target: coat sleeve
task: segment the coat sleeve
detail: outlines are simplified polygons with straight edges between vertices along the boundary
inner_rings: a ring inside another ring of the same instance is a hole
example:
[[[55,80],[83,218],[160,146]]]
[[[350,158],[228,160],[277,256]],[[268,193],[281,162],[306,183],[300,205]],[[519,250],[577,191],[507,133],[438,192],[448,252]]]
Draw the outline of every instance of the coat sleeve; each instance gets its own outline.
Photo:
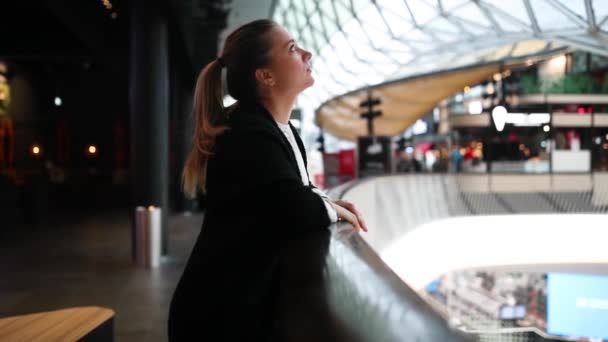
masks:
[[[230,178],[234,180],[233,188],[238,188],[237,194],[239,206],[255,210],[255,216],[276,229],[280,230],[279,235],[289,235],[296,233],[325,230],[331,223],[323,199],[309,187],[304,185],[289,160],[287,152],[278,137],[264,130],[252,130],[238,133],[238,135],[224,152],[224,156],[232,160],[226,165],[235,164],[226,171],[231,173]]]

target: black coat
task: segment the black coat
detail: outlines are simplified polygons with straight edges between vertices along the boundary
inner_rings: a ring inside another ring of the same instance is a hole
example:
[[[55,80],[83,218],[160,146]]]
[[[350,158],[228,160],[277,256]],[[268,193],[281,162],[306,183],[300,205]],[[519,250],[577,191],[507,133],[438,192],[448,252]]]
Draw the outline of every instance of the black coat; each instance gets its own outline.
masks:
[[[281,288],[279,280],[282,264],[283,248],[290,241],[308,233],[327,230],[330,221],[322,199],[309,187],[302,184],[295,156],[289,143],[268,111],[259,105],[240,105],[229,115],[228,130],[217,139],[214,154],[208,163],[206,185],[206,208],[203,226],[172,299],[168,325],[170,341],[254,341],[277,340],[275,311]],[[293,130],[305,162],[306,158],[302,142]]]

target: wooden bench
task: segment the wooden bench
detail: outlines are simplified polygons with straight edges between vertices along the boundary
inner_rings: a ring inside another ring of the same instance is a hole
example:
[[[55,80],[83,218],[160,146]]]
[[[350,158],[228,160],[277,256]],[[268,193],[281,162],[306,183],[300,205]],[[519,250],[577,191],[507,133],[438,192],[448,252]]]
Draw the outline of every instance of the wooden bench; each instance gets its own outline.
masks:
[[[60,310],[0,318],[0,341],[30,342],[28,341],[53,342],[83,341],[90,342],[113,342],[113,324],[114,312],[110,309],[99,307],[74,307]]]

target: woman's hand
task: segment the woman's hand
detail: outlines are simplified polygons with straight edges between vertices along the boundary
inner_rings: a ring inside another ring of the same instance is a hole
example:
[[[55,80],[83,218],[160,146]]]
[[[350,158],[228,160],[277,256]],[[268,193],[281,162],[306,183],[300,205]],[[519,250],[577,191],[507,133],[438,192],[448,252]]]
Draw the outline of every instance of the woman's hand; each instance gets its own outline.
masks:
[[[339,219],[350,222],[357,230],[362,230],[366,232],[369,230],[361,214],[358,212],[353,204],[349,202],[341,200],[336,200],[331,202],[332,207],[336,210]]]

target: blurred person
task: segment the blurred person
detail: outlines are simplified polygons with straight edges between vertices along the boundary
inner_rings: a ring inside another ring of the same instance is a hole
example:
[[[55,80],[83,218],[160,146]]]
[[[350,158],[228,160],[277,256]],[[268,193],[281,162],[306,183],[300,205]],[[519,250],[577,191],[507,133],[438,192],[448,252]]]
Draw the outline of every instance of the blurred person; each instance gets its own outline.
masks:
[[[424,157],[425,171],[429,171],[430,172],[434,171],[434,166],[437,160],[436,150],[432,149],[428,149],[425,153],[424,151]]]
[[[396,164],[396,173],[408,173],[413,171],[413,166],[412,159],[411,155],[404,151],[400,151],[397,153]]]
[[[561,150],[569,148],[568,141],[566,138],[566,135],[561,131],[557,131],[555,135],[555,149]]]
[[[443,145],[439,145],[436,152],[437,158],[434,169],[434,172],[447,172],[449,169],[449,162],[450,164],[449,157],[449,153],[447,147]]]
[[[185,192],[193,196],[199,189],[206,193],[206,209],[203,225],[173,296],[169,312],[168,331],[170,341],[263,341],[275,339],[273,327],[276,321],[273,311],[278,299],[280,257],[285,243],[309,233],[326,231],[331,222],[348,221],[357,229],[367,230],[366,224],[351,202],[333,201],[311,185],[306,169],[306,154],[301,139],[289,120],[297,95],[315,83],[311,73],[311,53],[301,48],[286,30],[271,20],[256,20],[240,27],[230,34],[219,57],[205,66],[197,80],[194,103],[194,133],[192,150],[184,168],[183,183]],[[223,107],[222,71],[225,67],[227,92],[238,102],[227,108]]]
[[[424,154],[420,151],[419,150],[415,150],[414,154],[414,158],[412,160],[414,171],[414,172],[418,173],[423,171]]]
[[[474,142],[471,142],[470,145],[465,148],[465,150],[463,158],[467,161],[473,161],[474,157]]]
[[[456,145],[453,149],[451,156],[451,158],[453,169],[456,173],[460,173],[462,170],[462,165],[463,157],[461,152],[460,151],[460,146]]]

